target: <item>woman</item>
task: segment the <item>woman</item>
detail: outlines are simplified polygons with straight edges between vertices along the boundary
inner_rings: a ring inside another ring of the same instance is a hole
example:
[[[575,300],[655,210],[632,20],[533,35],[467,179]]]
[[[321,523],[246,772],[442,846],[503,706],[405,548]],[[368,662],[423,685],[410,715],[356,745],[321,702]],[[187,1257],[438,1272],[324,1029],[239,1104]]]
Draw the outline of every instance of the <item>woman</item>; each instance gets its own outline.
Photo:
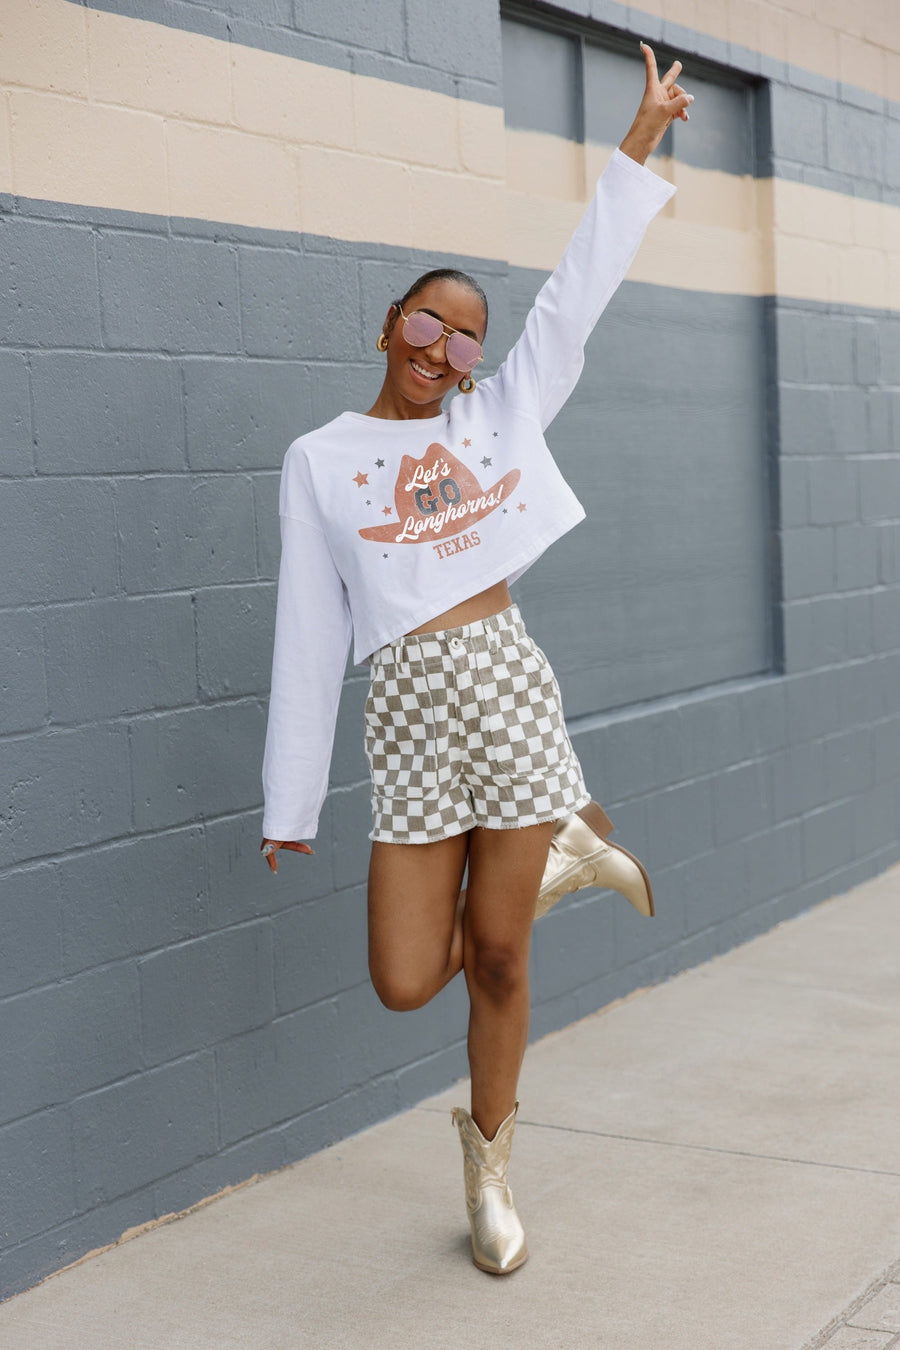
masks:
[[[540,292],[519,340],[496,375],[476,387],[471,372],[481,359],[488,304],[476,281],[462,273],[440,269],[422,277],[389,309],[377,344],[388,362],[382,390],[368,414],[346,413],[289,447],[281,480],[282,555],[264,778],[266,805],[262,849],[274,873],[279,848],[308,853],[326,791],[339,694],[351,635],[357,662],[369,659],[373,677],[366,709],[366,748],[372,776],[374,826],[368,890],[369,962],[373,985],[386,1007],[418,1009],[463,970],[470,999],[471,1113],[457,1108],[475,1265],[493,1274],[508,1273],[528,1257],[525,1239],[506,1180],[529,1017],[528,958],[532,920],[564,892],[594,883],[619,889],[645,914],[654,912],[647,875],[632,856],[604,841],[612,826],[587,791],[563,721],[558,688],[546,659],[525,632],[507,585],[585,514],[550,456],[542,435],[581,374],[584,341],[627,270],[647,226],[675,189],[642,166],[675,116],[687,120],[690,97],[678,86],[679,61],[659,80],[654,53],[643,43],[647,83],[639,109],[560,264]],[[463,394],[444,413],[441,403],[455,384]]]

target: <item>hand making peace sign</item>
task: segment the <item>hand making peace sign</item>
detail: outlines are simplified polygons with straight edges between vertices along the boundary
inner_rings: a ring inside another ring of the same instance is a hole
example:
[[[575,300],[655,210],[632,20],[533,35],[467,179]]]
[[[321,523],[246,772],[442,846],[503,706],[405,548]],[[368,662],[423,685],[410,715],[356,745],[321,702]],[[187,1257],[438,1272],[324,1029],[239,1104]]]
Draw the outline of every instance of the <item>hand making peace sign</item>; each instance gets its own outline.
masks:
[[[632,126],[620,146],[621,151],[642,164],[658,145],[667,128],[676,117],[686,121],[690,119],[687,110],[694,97],[686,93],[676,82],[683,65],[676,60],[662,78],[659,78],[655,55],[649,45],[642,42],[641,47],[646,66],[646,82],[644,94]]]

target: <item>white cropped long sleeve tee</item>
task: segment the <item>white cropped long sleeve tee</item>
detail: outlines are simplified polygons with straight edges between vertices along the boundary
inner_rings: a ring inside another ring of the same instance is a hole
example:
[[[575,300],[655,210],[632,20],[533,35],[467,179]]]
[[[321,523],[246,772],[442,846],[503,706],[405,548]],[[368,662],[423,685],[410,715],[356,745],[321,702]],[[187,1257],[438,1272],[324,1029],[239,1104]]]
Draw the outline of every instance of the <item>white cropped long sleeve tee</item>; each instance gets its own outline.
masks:
[[[562,476],[542,434],[566,400],[582,372],[585,341],[626,273],[650,222],[676,189],[616,149],[561,260],[536,297],[522,334],[495,375],[479,382],[473,394],[455,396],[442,414],[428,419],[385,420],[349,411],[290,444],[283,464],[279,506],[282,543],[269,717],[263,768],[265,837],[283,840],[314,839],[327,786],[339,697],[351,639],[357,664],[384,645],[501,580],[515,581],[553,542],[584,518],[584,510]]]

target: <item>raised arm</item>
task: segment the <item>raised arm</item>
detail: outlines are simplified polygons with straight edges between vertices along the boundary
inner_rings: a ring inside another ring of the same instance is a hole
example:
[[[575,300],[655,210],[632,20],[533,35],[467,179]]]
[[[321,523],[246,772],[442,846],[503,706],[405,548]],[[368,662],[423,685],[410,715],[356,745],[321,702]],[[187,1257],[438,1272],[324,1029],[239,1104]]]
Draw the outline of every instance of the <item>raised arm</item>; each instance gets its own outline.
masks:
[[[588,336],[627,272],[651,220],[674,193],[675,188],[643,165],[674,117],[686,117],[691,98],[675,82],[682,65],[676,62],[660,81],[653,51],[642,43],[646,66],[646,88],[633,124],[599,180],[594,195],[559,264],[538,293],[523,332],[495,377],[483,382],[483,393],[497,393],[507,407],[531,416],[545,429],[569,396],[583,368],[583,349]]]

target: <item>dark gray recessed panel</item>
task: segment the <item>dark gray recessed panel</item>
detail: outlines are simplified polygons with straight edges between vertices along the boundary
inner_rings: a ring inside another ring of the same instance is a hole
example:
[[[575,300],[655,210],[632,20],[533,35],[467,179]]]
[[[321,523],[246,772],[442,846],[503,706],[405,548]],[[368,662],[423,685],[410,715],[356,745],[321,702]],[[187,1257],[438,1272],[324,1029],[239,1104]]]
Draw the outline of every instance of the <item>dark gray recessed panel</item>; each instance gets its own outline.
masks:
[[[550,133],[574,140],[581,140],[579,84],[579,43],[570,37],[504,18],[501,24],[505,118],[507,126]]]

